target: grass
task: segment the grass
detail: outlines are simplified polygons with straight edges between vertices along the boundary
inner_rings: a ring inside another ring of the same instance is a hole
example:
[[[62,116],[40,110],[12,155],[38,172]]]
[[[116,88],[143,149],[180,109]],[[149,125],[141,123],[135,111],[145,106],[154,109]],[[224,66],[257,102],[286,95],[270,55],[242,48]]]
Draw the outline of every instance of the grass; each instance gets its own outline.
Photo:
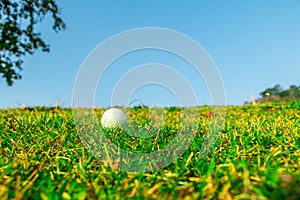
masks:
[[[153,172],[141,173],[129,173],[115,170],[106,166],[92,155],[83,144],[75,128],[71,109],[48,108],[40,107],[29,109],[12,109],[0,110],[0,199],[299,199],[300,169],[300,102],[280,103],[251,106],[227,107],[225,125],[212,152],[203,158],[199,157],[201,144],[209,127],[210,121],[210,107],[193,108],[196,114],[193,118],[198,120],[200,124],[195,133],[195,139],[184,154],[167,167]],[[164,128],[149,139],[137,139],[121,132],[105,132],[111,141],[125,149],[136,152],[149,151],[164,147],[171,140],[178,129],[176,125],[180,110],[172,107],[169,111],[170,119]],[[135,108],[130,111],[131,117],[141,126],[147,125],[149,121],[146,110]],[[99,118],[104,111],[100,109],[97,113]]]

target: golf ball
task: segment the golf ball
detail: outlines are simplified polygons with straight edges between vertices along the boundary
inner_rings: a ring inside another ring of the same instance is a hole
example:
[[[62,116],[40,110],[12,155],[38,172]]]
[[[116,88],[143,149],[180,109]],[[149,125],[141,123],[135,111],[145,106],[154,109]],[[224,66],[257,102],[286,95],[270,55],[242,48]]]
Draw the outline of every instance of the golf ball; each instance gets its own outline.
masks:
[[[124,128],[127,124],[127,118],[125,113],[121,110],[117,108],[111,108],[107,110],[103,113],[103,114],[101,118],[101,123],[103,128]]]

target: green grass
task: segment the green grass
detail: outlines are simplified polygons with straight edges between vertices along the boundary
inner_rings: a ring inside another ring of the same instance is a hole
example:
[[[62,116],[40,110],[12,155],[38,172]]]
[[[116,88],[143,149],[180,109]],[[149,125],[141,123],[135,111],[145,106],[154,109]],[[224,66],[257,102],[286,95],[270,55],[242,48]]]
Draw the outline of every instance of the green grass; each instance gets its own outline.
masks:
[[[281,104],[268,104],[253,106],[227,107],[225,125],[212,152],[203,158],[199,158],[201,144],[206,134],[211,118],[207,114],[211,108],[207,107],[194,108],[191,119],[199,119],[200,127],[195,133],[195,139],[186,152],[170,165],[162,169],[149,173],[127,173],[109,168],[95,158],[83,145],[76,130],[71,109],[52,108],[14,109],[0,110],[0,199],[126,199],[272,199],[299,199],[300,195],[300,102]],[[178,114],[180,110],[173,108],[169,110],[170,118],[165,127],[150,139],[137,139],[119,131],[106,132],[107,136],[117,145],[125,149],[136,152],[149,151],[164,147],[174,136],[178,127]],[[141,126],[146,125],[149,121],[146,110],[136,108],[131,110],[131,117]],[[97,110],[99,118],[104,110]]]

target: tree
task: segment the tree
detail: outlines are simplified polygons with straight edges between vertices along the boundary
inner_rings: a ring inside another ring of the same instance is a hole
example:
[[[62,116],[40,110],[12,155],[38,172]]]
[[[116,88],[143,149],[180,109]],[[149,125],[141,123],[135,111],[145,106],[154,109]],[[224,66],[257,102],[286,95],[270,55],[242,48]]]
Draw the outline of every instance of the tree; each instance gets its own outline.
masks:
[[[291,85],[289,89],[287,89],[283,90],[281,86],[278,84],[273,87],[274,88],[269,88],[259,94],[263,97],[257,100],[259,102],[280,101],[296,101],[300,100],[300,86],[292,85]]]
[[[282,89],[280,85],[278,84],[273,87],[274,88],[269,88],[259,94],[263,97],[278,95],[280,94],[281,91],[282,93]]]
[[[15,80],[21,79],[20,71],[22,70],[23,58],[25,55],[32,54],[37,50],[41,50],[44,52],[49,52],[49,45],[44,42],[41,37],[41,33],[36,32],[36,25],[40,23],[49,13],[53,19],[53,28],[55,32],[65,29],[66,25],[60,17],[60,11],[54,0],[1,0],[0,3],[0,73],[10,87]]]

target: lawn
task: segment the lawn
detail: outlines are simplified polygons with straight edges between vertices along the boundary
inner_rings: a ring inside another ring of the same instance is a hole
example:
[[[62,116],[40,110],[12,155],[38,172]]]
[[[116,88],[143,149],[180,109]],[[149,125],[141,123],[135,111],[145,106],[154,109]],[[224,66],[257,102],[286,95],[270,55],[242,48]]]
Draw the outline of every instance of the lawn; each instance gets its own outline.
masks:
[[[166,167],[151,172],[133,173],[118,170],[108,167],[96,158],[84,145],[77,131],[71,109],[49,108],[41,107],[0,110],[0,199],[300,199],[300,102],[238,106],[227,106],[224,126],[213,149],[208,155],[201,157],[201,145],[204,140],[212,118],[211,108],[207,106],[191,108],[191,120],[197,119],[199,127],[194,133],[194,140],[179,158]],[[148,152],[165,147],[174,137],[178,129],[178,120],[181,110],[177,108],[168,108],[169,119],[164,128],[148,139],[142,138],[135,138],[121,131],[106,131],[107,137],[117,145],[129,151],[138,152]],[[147,126],[147,108],[132,108],[127,113],[141,126]],[[98,119],[105,109],[96,109]]]

